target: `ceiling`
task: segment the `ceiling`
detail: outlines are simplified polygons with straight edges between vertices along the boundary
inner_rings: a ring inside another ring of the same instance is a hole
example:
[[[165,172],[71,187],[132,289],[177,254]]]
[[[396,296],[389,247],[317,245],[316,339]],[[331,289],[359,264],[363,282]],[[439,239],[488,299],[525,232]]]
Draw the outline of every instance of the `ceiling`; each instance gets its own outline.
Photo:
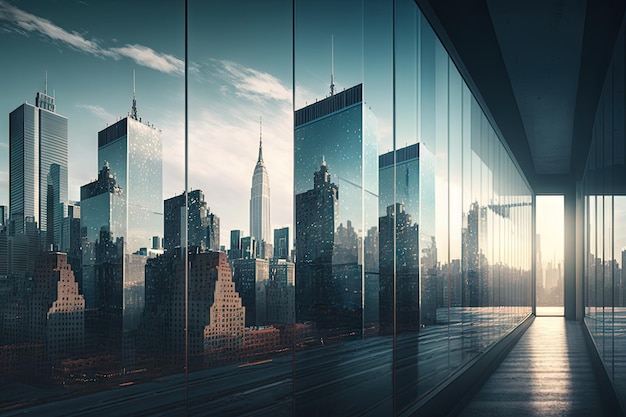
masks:
[[[516,158],[531,186],[538,193],[564,192],[564,188],[571,187],[582,175],[589,145],[595,112],[625,8],[625,0],[416,0],[466,80]]]

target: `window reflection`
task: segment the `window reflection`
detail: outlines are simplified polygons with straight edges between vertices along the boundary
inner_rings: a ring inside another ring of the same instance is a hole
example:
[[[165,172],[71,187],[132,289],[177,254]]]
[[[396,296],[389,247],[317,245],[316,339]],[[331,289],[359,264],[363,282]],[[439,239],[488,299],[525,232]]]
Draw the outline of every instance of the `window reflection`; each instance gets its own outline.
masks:
[[[98,132],[92,174],[98,178],[81,182],[79,204],[62,203],[67,173],[58,161],[46,171],[47,225],[17,210],[12,217],[0,216],[0,288],[4,369],[10,381],[42,378],[73,395],[123,386],[108,393],[114,403],[126,386],[148,381],[159,385],[160,400],[176,411],[185,407],[228,415],[261,411],[277,415],[399,414],[514,328],[531,310],[532,192],[445,49],[413,1],[397,0],[395,12],[392,3],[358,0],[345,2],[296,0],[293,23],[289,2],[276,8],[281,20],[260,12],[252,18],[241,15],[242,4],[223,6],[191,2],[189,163],[182,164],[181,109],[163,118],[164,132],[138,118],[135,99],[130,114]],[[62,245],[63,254],[32,256],[42,250],[42,242]],[[597,212],[608,218],[619,213],[609,198]],[[183,401],[184,371],[192,377],[191,399]],[[606,250],[617,237],[609,232],[593,242],[594,250],[601,239]],[[28,340],[31,322],[49,339]],[[183,169],[189,170],[190,189],[183,191]],[[42,96],[42,111],[50,111],[51,101]],[[50,271],[59,269],[63,273],[53,282]],[[44,291],[60,284],[56,297]],[[153,107],[161,103],[158,95],[147,101]],[[261,22],[266,31],[248,30]],[[285,38],[295,42],[294,57]],[[622,275],[610,267],[611,280]],[[157,405],[142,404],[148,414]],[[289,20],[282,33],[275,26]]]

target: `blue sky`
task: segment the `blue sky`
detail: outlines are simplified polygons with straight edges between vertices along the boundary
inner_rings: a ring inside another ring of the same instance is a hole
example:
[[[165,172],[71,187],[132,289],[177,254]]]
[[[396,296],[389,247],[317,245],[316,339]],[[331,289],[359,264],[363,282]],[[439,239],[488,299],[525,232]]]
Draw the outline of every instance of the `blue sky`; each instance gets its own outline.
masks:
[[[184,10],[181,2],[144,2],[38,1],[0,0],[0,48],[8,58],[1,69],[0,130],[0,204],[8,204],[8,114],[25,101],[34,102],[35,92],[43,90],[46,70],[48,75],[48,93],[56,95],[57,111],[69,119],[69,195],[71,200],[79,200],[79,187],[97,176],[97,132],[130,112],[132,98],[132,72],[136,71],[136,90],[139,116],[163,131],[163,196],[168,199],[184,190]],[[293,205],[292,0],[266,2],[244,1],[192,1],[190,5],[189,65],[190,69],[189,91],[190,187],[203,189],[210,208],[221,218],[221,242],[226,244],[230,229],[249,231],[248,216],[251,179],[258,152],[259,116],[263,118],[264,157],[270,179],[272,228],[292,225]],[[296,10],[296,45],[300,53],[296,57],[296,108],[328,95],[331,61],[331,34],[335,40],[335,83],[338,91],[366,80],[377,118],[379,134],[391,148],[391,124],[383,109],[390,110],[390,32],[377,33],[379,26],[385,26],[390,10],[373,10],[380,6],[371,1],[365,14],[375,19],[365,21],[362,1],[340,2],[326,0],[317,2],[300,2]],[[368,50],[364,51],[364,39],[370,35]]]
[[[184,183],[184,10],[180,2],[147,3],[68,1],[0,1],[0,48],[7,59],[2,67],[0,116],[0,204],[8,204],[8,114],[25,101],[34,103],[35,92],[43,90],[46,70],[48,77],[48,93],[56,95],[57,111],[69,119],[69,195],[71,200],[79,200],[79,187],[97,176],[97,132],[127,114],[131,107],[134,69],[139,116],[163,131],[163,197],[168,198],[183,191]],[[213,211],[222,218],[222,244],[231,229],[247,230],[251,179],[258,152],[259,116],[263,116],[264,154],[272,188],[272,227],[290,226],[292,217],[291,36],[291,1],[276,1],[261,8],[254,2],[243,3],[190,1],[190,10],[190,166],[190,187],[203,189]]]

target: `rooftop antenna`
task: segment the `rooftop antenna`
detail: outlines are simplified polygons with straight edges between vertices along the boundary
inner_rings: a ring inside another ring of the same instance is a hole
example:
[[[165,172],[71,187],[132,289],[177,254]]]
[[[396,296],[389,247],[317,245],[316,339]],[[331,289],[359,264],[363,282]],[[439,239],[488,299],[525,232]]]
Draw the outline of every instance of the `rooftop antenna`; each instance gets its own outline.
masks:
[[[334,78],[334,34],[331,34],[331,74],[330,93],[332,97],[334,94],[335,89]]]
[[[263,160],[262,155],[262,117],[260,114],[259,120],[260,126],[259,145],[259,155],[258,160],[259,162]]]
[[[45,72],[45,83],[44,94],[48,94],[47,90],[48,86],[47,75],[47,69]]]
[[[136,120],[138,119],[137,114],[136,100],[135,87],[135,71],[133,68],[133,101],[131,113],[131,117]]]

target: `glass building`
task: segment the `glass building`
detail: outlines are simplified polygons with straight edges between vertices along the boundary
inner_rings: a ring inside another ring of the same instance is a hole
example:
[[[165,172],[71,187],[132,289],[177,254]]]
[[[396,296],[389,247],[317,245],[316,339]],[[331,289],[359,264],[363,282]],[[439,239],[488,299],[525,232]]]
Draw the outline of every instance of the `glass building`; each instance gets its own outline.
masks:
[[[335,94],[332,89],[329,97],[296,111],[294,131],[295,189],[295,233],[298,321],[314,320],[321,328],[337,327],[349,332],[363,332],[364,286],[367,266],[363,264],[363,231],[372,227],[373,212],[379,184],[368,173],[377,170],[375,120],[371,112],[363,103],[363,86],[359,85]]]
[[[87,313],[86,321],[88,342],[92,347],[107,346],[110,353],[122,355],[124,366],[132,366],[137,344],[136,338],[145,303],[145,269],[147,258],[147,248],[151,248],[153,237],[163,235],[162,165],[161,136],[160,131],[132,117],[126,117],[98,133],[98,159],[101,169],[98,180],[81,187],[81,227],[83,235],[83,281]]]
[[[10,193],[9,205],[10,211],[11,233],[25,233],[25,218],[32,217],[38,225],[44,236],[47,231],[53,238],[46,237],[42,242],[60,245],[60,221],[65,215],[64,210],[68,203],[68,184],[67,177],[68,155],[68,118],[56,113],[55,98],[46,93],[37,92],[35,105],[24,103],[9,114]],[[56,211],[48,223],[48,207]]]
[[[552,411],[566,415],[621,415],[626,408],[625,332],[626,314],[626,206],[624,202],[626,6],[623,2],[454,2],[431,0],[319,0],[212,2],[189,0],[186,8],[129,3],[126,14],[91,2],[71,9],[60,2],[53,8],[7,0],[0,4],[0,44],[16,51],[50,36],[42,27],[73,37],[52,39],[71,64],[80,63],[81,74],[64,65],[77,89],[100,103],[71,105],[69,116],[103,117],[117,69],[138,65],[146,70],[151,88],[146,113],[157,116],[164,134],[138,119],[136,111],[98,132],[98,180],[82,180],[80,211],[72,208],[69,254],[38,270],[40,242],[50,242],[63,176],[73,179],[56,161],[44,178],[47,234],[39,236],[37,215],[24,215],[25,234],[0,228],[0,414],[65,415],[69,409],[84,414],[310,416],[544,415]],[[563,262],[552,258],[545,286],[562,267],[562,317],[541,317],[537,282],[557,236],[563,238]],[[41,337],[45,314],[76,305],[80,317],[83,297],[85,331],[68,315],[52,321],[54,338]],[[561,197],[563,213],[551,212],[548,230],[539,232],[539,199]],[[257,115],[262,113],[268,141],[263,152],[249,141],[259,130]],[[12,273],[45,277],[36,292],[30,279],[11,280]],[[53,102],[41,95],[39,111],[53,114]],[[10,96],[20,76],[0,80]],[[70,274],[75,256],[81,256],[83,272]],[[270,218],[267,172],[273,172]],[[164,254],[154,255],[160,236],[164,235]],[[74,241],[76,219],[81,224],[79,242]],[[60,278],[49,271],[55,264],[64,271]],[[74,20],[86,11],[99,18]],[[11,61],[2,70],[16,74]],[[249,170],[256,163],[251,190]],[[557,323],[549,332],[540,324]]]

